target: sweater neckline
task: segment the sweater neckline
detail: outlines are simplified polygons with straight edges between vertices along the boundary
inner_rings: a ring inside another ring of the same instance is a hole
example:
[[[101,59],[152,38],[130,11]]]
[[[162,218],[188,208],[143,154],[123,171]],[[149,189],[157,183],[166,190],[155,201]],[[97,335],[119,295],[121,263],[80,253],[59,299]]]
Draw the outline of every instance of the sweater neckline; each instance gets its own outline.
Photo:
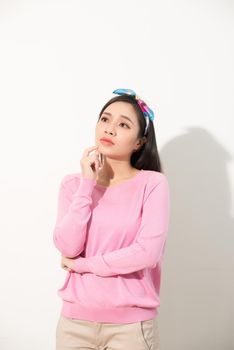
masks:
[[[119,183],[112,185],[105,186],[101,185],[100,185],[96,183],[95,186],[101,189],[107,189],[105,190],[113,188],[120,187],[125,184],[135,180],[136,179],[137,179],[140,174],[145,170],[141,169],[137,172],[137,174],[128,179],[125,180]]]

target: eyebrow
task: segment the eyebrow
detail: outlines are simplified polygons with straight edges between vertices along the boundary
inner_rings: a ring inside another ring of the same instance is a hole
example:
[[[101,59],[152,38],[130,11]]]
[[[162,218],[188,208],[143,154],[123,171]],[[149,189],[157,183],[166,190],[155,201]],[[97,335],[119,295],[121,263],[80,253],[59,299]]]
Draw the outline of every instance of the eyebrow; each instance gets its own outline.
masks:
[[[134,124],[130,118],[126,116],[121,114],[120,116],[128,120],[134,125]],[[108,112],[104,112],[101,114],[105,114],[111,116],[112,116],[112,114]]]

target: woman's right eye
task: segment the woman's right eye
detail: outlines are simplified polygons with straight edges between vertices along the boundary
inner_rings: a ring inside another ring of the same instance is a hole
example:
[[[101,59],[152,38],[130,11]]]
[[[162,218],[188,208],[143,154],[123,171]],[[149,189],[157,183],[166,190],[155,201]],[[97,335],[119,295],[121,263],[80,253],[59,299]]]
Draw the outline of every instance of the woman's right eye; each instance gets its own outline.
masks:
[[[105,117],[101,117],[101,120],[106,119],[108,118]]]

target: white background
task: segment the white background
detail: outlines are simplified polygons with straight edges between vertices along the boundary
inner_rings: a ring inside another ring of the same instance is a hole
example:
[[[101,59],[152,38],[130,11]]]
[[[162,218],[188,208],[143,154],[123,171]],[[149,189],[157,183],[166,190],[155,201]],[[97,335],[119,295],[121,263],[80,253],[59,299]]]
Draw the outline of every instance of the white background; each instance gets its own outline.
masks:
[[[63,283],[66,272],[60,268],[60,254],[53,245],[52,232],[55,221],[59,182],[64,175],[80,170],[80,159],[84,149],[94,145],[94,131],[99,112],[106,101],[113,97],[112,90],[119,88],[131,88],[148,103],[155,113],[155,127],[159,151],[171,188],[171,221],[162,277],[159,322],[161,338],[161,350],[230,350],[234,348],[234,308],[233,257],[234,229],[233,215],[234,211],[233,119],[234,115],[234,2],[230,0],[124,1],[101,0],[97,1],[42,0],[27,1],[0,0],[0,99],[1,213],[0,231],[1,239],[0,350],[50,350],[55,348],[55,329],[62,304],[56,292]]]

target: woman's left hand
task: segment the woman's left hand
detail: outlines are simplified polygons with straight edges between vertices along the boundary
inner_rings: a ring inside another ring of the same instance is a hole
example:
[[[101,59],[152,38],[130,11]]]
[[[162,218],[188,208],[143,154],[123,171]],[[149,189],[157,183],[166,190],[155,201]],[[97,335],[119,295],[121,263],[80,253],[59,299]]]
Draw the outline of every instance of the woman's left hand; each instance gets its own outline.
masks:
[[[72,258],[68,258],[63,256],[61,256],[61,267],[67,271],[75,271],[73,270],[74,264],[73,266],[74,262]]]

